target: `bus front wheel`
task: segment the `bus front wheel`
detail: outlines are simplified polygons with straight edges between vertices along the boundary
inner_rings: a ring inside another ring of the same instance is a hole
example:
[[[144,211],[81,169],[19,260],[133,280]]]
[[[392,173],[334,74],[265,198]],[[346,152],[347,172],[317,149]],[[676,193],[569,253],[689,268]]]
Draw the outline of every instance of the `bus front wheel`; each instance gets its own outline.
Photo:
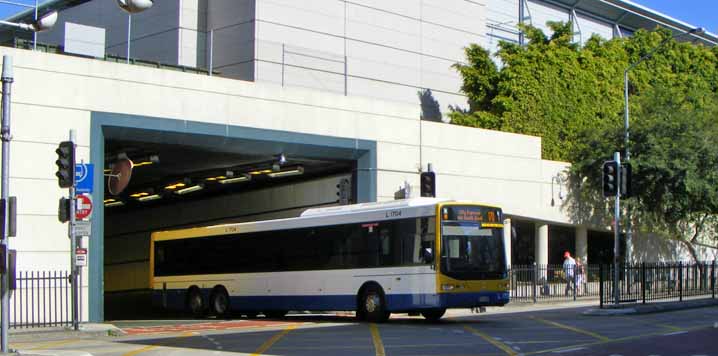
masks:
[[[200,317],[204,316],[205,308],[204,301],[201,293],[198,287],[191,287],[188,291],[186,305],[187,309],[191,314],[192,316],[196,317]]]
[[[446,310],[447,309],[441,308],[437,308],[439,309],[433,309],[425,310],[421,311],[422,316],[427,320],[431,322],[437,322],[445,314]]]
[[[370,322],[384,322],[389,319],[390,313],[386,309],[384,294],[380,287],[369,285],[364,290],[361,295],[358,311],[358,314]]]

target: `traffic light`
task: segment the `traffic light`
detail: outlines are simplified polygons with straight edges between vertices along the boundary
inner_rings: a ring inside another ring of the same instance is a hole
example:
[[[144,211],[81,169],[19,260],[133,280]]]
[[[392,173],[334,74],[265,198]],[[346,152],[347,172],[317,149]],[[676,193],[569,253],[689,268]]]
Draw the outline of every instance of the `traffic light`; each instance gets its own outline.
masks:
[[[618,186],[618,163],[615,161],[606,161],[603,165],[603,195],[606,197],[615,196],[617,192]]]
[[[632,168],[630,163],[621,164],[620,176],[620,198],[628,198],[632,196]]]
[[[62,223],[68,222],[70,220],[70,216],[71,206],[72,200],[64,197],[61,197],[59,201],[58,214],[58,220]]]
[[[428,171],[430,172],[422,172],[420,175],[420,197],[436,197],[436,177],[434,172]]]
[[[74,186],[75,180],[75,149],[73,141],[62,141],[56,151],[58,158],[55,162],[58,168],[56,175],[58,179],[58,183],[61,188],[68,188]]]

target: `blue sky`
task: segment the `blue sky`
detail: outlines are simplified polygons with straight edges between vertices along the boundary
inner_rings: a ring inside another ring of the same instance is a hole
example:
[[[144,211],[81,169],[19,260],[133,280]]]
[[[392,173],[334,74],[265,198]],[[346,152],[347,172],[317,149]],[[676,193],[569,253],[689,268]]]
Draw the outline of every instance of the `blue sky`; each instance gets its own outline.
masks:
[[[636,3],[663,13],[666,15],[698,27],[703,27],[708,31],[714,33],[718,33],[718,1],[714,0],[630,0]],[[0,18],[6,18],[10,15],[23,10],[23,7],[16,6],[5,4],[0,4]],[[36,0],[13,0],[13,2],[33,5]],[[105,1],[115,1],[113,0],[102,0]],[[39,1],[44,2],[44,0]]]

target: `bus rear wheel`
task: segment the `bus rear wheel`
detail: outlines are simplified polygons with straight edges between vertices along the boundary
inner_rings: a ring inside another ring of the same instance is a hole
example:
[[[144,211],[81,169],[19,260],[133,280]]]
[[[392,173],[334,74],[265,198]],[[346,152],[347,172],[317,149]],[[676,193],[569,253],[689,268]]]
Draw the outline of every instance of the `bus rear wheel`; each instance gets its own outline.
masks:
[[[205,310],[204,300],[200,291],[198,287],[191,287],[188,291],[186,303],[186,307],[189,313],[193,316],[198,318],[204,316]]]
[[[210,297],[210,304],[211,312],[217,317],[226,317],[230,309],[229,306],[230,303],[228,294],[225,288],[221,286],[218,286],[214,288]]]
[[[375,322],[379,323],[384,322],[389,319],[390,314],[386,309],[384,294],[380,287],[370,285],[364,289],[359,300],[358,315],[370,322]]]
[[[444,314],[445,314],[446,310],[445,308],[439,308],[437,309],[433,309],[425,310],[421,311],[422,316],[427,320],[431,322],[435,322],[439,321]]]

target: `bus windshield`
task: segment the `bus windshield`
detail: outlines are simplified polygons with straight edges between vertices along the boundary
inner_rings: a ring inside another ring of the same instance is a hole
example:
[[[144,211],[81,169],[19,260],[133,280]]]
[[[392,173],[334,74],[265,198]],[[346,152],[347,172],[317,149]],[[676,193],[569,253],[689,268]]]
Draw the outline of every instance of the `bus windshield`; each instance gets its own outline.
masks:
[[[506,270],[503,243],[502,229],[494,227],[482,228],[481,223],[452,221],[442,223],[441,259],[441,272],[450,277],[461,280],[472,279],[498,279],[505,278]]]

